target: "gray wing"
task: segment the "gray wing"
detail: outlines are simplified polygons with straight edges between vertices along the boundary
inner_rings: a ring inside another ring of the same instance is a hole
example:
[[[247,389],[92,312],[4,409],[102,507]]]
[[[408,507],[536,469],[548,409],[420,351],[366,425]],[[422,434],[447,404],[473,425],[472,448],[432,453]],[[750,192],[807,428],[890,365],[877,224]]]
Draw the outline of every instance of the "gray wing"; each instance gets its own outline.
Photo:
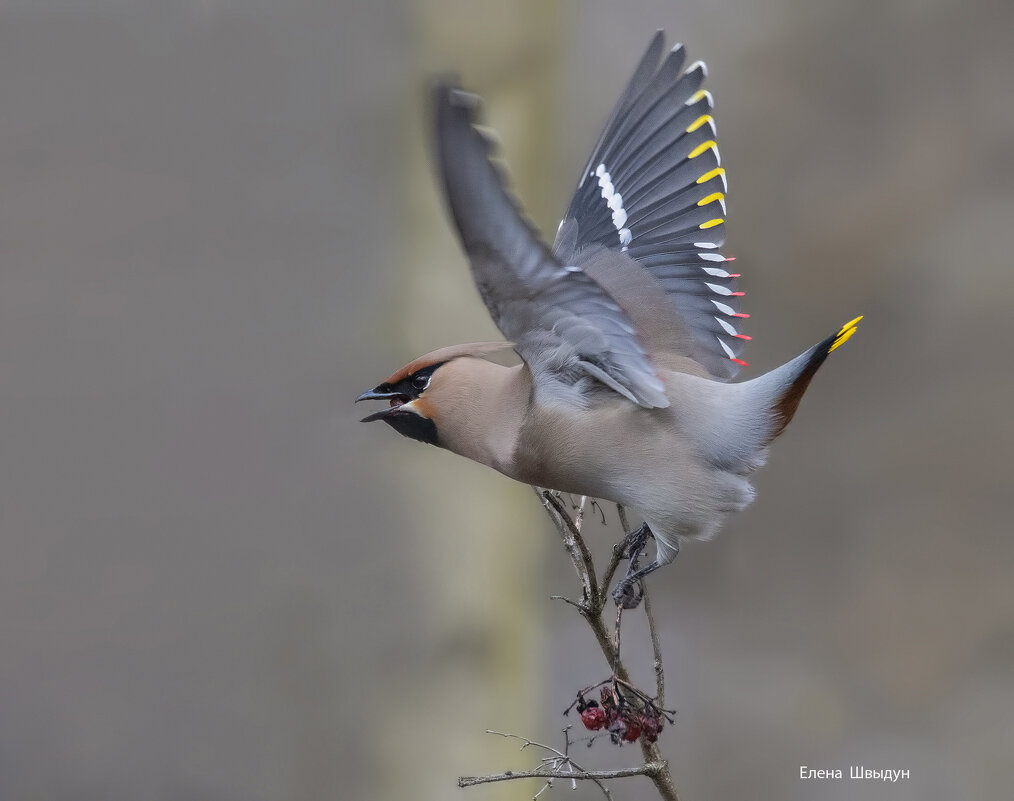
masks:
[[[726,176],[716,147],[711,94],[699,89],[707,70],[699,61],[683,71],[684,47],[678,44],[662,59],[665,37],[658,31],[612,113],[586,167],[557,236],[553,254],[567,263],[582,264],[582,253],[592,246],[602,246],[625,254],[651,273],[667,294],[672,308],[691,336],[687,354],[718,378],[732,378],[744,362],[737,357],[748,337],[738,331],[739,318],[749,317],[739,311],[735,279],[740,276],[727,270],[729,260],[716,251],[724,241]]]
[[[642,407],[668,407],[664,386],[637,337],[632,322],[608,292],[579,267],[562,265],[548,250],[507,193],[502,175],[490,160],[491,144],[474,128],[473,113],[478,99],[449,86],[439,86],[435,91],[438,157],[446,198],[470,262],[475,283],[495,323],[532,370],[537,390],[555,397],[580,400],[581,393],[596,379]]]

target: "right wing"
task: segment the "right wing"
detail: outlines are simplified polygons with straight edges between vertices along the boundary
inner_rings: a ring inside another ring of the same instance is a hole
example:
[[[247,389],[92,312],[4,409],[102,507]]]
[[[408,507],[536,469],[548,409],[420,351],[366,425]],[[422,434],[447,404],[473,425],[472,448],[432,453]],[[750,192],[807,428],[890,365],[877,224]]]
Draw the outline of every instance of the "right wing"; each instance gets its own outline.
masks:
[[[724,242],[726,176],[716,147],[711,94],[699,89],[707,70],[701,61],[682,71],[685,54],[682,44],[674,47],[660,64],[665,38],[658,31],[616,105],[589,160],[557,236],[554,253],[562,262],[580,265],[589,248],[605,248],[634,260],[652,275],[669,299],[670,309],[689,335],[687,347],[680,351],[720,378],[732,378],[744,362],[737,357],[748,337],[737,331],[738,318],[748,317],[739,311],[735,279],[717,250]],[[613,295],[622,302],[622,293]]]

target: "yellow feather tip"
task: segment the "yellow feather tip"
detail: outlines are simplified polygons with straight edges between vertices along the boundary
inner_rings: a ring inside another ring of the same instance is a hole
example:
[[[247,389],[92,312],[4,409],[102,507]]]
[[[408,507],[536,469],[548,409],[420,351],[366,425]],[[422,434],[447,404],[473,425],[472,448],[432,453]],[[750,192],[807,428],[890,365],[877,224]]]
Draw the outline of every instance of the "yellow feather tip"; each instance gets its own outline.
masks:
[[[699,128],[713,119],[710,115],[702,115],[696,120],[686,129],[686,133],[691,133]]]
[[[714,140],[708,140],[691,151],[688,155],[688,159],[693,159],[710,149],[718,147]]]
[[[698,184],[704,183],[717,176],[725,176],[725,168],[717,167],[698,178],[696,182]]]
[[[864,317],[860,316],[842,326],[831,346],[828,352],[832,352],[838,347],[846,342],[857,331],[857,325]]]

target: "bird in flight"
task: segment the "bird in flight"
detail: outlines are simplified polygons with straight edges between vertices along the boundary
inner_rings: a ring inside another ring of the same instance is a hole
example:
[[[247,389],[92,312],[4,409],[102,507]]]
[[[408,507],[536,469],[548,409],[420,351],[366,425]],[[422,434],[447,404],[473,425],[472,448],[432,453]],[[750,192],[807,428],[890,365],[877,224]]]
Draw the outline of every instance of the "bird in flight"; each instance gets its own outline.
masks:
[[[508,341],[452,345],[414,359],[356,400],[384,400],[390,404],[362,421],[383,420],[401,434],[460,454],[517,480],[543,488],[608,500],[640,511],[645,523],[629,537],[632,551],[653,537],[656,556],[644,569],[630,569],[613,590],[617,604],[637,605],[641,579],[676,558],[681,541],[713,537],[730,514],[744,509],[755,496],[748,477],[765,462],[768,447],[791,420],[810,381],[827,356],[854,334],[858,317],[792,360],[758,378],[734,383],[746,341],[732,260],[719,253],[725,237],[727,179],[717,148],[712,95],[700,87],[708,71],[701,61],[685,66],[685,49],[680,43],[667,52],[661,30],[653,38],[592,151],[551,248],[527,222],[492,157],[495,147],[476,126],[478,97],[443,83],[434,90],[438,168],[449,210],[470,263],[473,279],[492,318]],[[512,347],[522,363],[505,367],[487,357]]]

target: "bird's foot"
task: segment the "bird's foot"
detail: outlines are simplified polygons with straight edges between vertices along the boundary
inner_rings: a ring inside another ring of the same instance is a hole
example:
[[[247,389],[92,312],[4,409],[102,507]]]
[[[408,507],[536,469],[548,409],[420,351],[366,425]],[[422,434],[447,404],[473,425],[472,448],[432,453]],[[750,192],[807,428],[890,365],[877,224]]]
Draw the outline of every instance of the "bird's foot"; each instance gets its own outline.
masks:
[[[652,536],[652,532],[645,522],[639,528],[627,534],[624,539],[616,546],[623,558],[629,559],[636,570],[636,564],[646,546],[648,539]]]
[[[639,606],[643,597],[644,591],[641,579],[653,571],[658,565],[654,562],[646,568],[639,569],[639,561],[647,544],[649,538],[653,535],[647,523],[643,523],[638,529],[628,534],[619,547],[624,558],[630,559],[626,575],[616,585],[612,593],[613,601],[624,609],[634,609]]]
[[[630,573],[616,584],[612,592],[613,599],[617,606],[627,609],[636,609],[640,604],[643,597],[643,586],[640,579],[632,580]]]

